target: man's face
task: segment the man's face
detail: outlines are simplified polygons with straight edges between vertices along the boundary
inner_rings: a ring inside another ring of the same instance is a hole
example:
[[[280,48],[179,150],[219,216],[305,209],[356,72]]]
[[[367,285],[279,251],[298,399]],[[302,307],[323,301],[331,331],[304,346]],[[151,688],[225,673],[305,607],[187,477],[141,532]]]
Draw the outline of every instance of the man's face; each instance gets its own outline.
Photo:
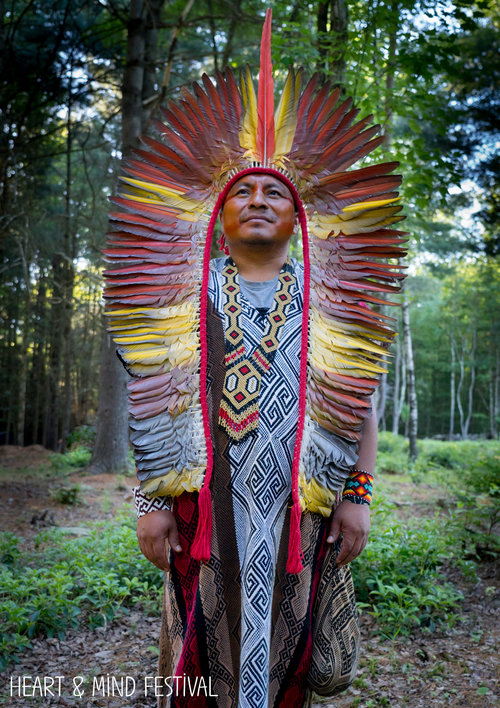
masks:
[[[230,250],[232,244],[253,246],[258,245],[282,245],[288,242],[298,223],[298,219],[292,194],[286,185],[278,179],[266,174],[250,174],[243,177],[232,186],[225,200],[221,216],[223,232]]]

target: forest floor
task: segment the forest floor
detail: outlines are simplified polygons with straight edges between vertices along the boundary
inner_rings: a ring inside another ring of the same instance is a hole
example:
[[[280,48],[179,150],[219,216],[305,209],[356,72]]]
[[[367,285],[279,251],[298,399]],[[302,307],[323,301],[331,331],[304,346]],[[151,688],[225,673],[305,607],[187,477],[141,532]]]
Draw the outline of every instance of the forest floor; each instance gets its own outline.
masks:
[[[485,708],[500,705],[499,655],[500,651],[500,569],[493,562],[478,565],[476,580],[469,582],[450,569],[450,579],[463,591],[464,599],[459,608],[459,619],[454,628],[384,641],[379,638],[375,621],[367,613],[362,616],[362,657],[357,679],[347,692],[333,699],[317,699],[313,708],[371,708],[387,706],[394,708]],[[0,677],[0,707],[59,706],[86,708],[154,708],[155,698],[145,695],[145,678],[156,676],[159,619],[133,611],[104,628],[71,630],[64,639],[34,639],[32,648],[21,656],[21,660]],[[85,533],[86,522],[114,518],[121,507],[132,499],[131,489],[135,483],[134,478],[109,475],[90,476],[78,471],[65,478],[63,483],[80,485],[81,502],[74,506],[58,504],[49,493],[62,479],[49,470],[47,451],[37,445],[22,449],[8,446],[0,449],[0,509],[1,529],[14,532],[29,548],[40,529],[55,525],[74,535]],[[402,514],[434,515],[436,508],[435,494],[423,484],[417,488],[394,484],[394,501]],[[53,695],[18,696],[16,686],[23,675],[35,678],[64,676],[52,686]],[[132,695],[119,698],[118,687]],[[404,503],[409,498],[413,499],[411,511]],[[104,676],[104,698],[100,682]]]

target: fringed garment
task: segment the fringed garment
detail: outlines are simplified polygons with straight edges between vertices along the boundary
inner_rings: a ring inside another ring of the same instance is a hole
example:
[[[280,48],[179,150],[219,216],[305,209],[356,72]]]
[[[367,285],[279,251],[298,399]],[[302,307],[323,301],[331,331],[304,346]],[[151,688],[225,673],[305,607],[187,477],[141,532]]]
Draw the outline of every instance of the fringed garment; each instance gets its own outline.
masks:
[[[188,553],[196,532],[198,517],[197,493],[185,493],[174,499],[173,510],[177,522],[183,553],[171,555],[171,571],[166,575],[159,671],[165,676],[201,677],[217,698],[210,698],[203,689],[198,696],[175,694],[160,700],[160,706],[237,708],[300,707],[308,702],[307,676],[311,660],[313,610],[322,568],[329,549],[325,542],[328,519],[310,512],[302,513],[301,530],[304,569],[298,574],[286,573],[291,501],[291,469],[297,422],[302,308],[302,271],[294,264],[297,278],[273,366],[261,379],[259,428],[241,443],[233,443],[217,423],[224,378],[224,320],[221,260],[211,263],[207,324],[208,361],[207,388],[214,453],[214,470],[211,483],[213,527],[210,562],[201,564]],[[250,352],[258,346],[268,317],[241,297],[245,351]],[[351,647],[339,649],[338,663],[352,661]],[[338,631],[353,619],[340,617]],[[322,603],[331,602],[326,586]]]

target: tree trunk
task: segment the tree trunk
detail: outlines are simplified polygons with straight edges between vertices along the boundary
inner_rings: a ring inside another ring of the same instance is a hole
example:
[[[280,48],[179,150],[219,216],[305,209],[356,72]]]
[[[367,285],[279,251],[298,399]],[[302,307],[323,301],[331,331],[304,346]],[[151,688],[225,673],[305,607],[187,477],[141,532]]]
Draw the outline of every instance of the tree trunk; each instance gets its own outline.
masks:
[[[142,85],[142,106],[143,112],[141,126],[141,133],[149,119],[151,112],[155,105],[155,98],[158,94],[158,88],[156,82],[157,44],[158,42],[158,28],[161,18],[161,11],[165,0],[150,0],[147,5],[146,27],[146,31],[144,51],[144,73]]]
[[[403,326],[405,349],[409,414],[408,434],[410,446],[410,458],[413,462],[417,457],[418,453],[417,446],[418,418],[418,413],[414,363],[411,332],[409,305],[406,295],[404,293],[402,306]]]
[[[116,354],[116,348],[110,336],[104,330],[101,354],[101,364],[99,384],[99,397],[98,420],[95,443],[92,458],[87,471],[94,474],[107,473],[125,473],[129,468],[128,455],[128,427],[127,422],[128,416],[126,392],[127,375]]]
[[[149,92],[154,80],[151,76],[151,68],[156,54],[157,32],[156,27],[165,0],[157,0],[151,5],[143,0],[131,0],[129,17],[126,62],[122,90],[122,156],[127,157],[138,143],[139,138],[145,127],[143,123],[147,115],[144,109],[145,91]],[[126,384],[127,376],[117,358],[114,343],[105,333],[101,355],[101,368],[99,394],[99,405],[95,446],[88,471],[95,473],[124,471],[128,466],[128,437],[127,414],[128,406]],[[144,69],[147,61],[149,72]]]
[[[32,386],[34,390],[34,398],[32,406],[32,425],[31,438],[32,442],[37,443],[43,441],[43,427],[42,412],[45,408],[44,391],[45,393],[46,364],[45,343],[47,339],[47,330],[46,281],[45,274],[42,270],[39,275],[38,282],[37,294],[34,306],[33,329],[34,327],[33,340],[33,354],[31,360],[32,382]]]
[[[463,406],[462,401],[462,389],[464,384],[465,376],[465,345],[462,341],[462,350],[461,355],[458,356],[459,368],[460,373],[459,378],[456,395],[457,401],[457,405],[459,412],[460,426],[462,439],[464,437],[465,419]]]
[[[468,436],[473,409],[473,398],[476,373],[476,365],[475,360],[477,341],[477,323],[474,319],[472,344],[470,354],[470,378],[468,392],[468,401],[467,416],[465,420],[464,437]]]
[[[348,39],[348,8],[346,0],[332,0],[331,5],[331,44],[332,48],[331,55],[330,72],[333,78],[334,85],[339,86],[345,93],[346,85],[346,54]]]
[[[73,98],[72,89],[73,67],[73,57],[71,57],[70,66],[67,114],[66,167],[65,205],[64,252],[66,257],[64,267],[64,277],[62,298],[63,330],[63,372],[64,390],[61,421],[61,452],[65,451],[70,428],[72,393],[72,371],[73,355],[71,343],[72,339],[73,298],[75,274],[74,267],[74,261],[76,257],[76,249],[75,238],[72,221],[72,145],[73,141],[72,122],[72,110]]]
[[[128,156],[137,143],[142,131],[143,112],[142,106],[146,36],[147,32],[145,4],[144,0],[131,0],[128,24],[126,59],[122,89],[122,153],[124,157]]]
[[[27,387],[28,363],[28,352],[31,312],[30,270],[28,259],[28,239],[26,235],[24,246],[20,246],[24,275],[25,284],[24,293],[24,303],[23,324],[21,345],[19,375],[18,390],[18,410],[17,433],[16,439],[17,445],[24,446],[25,442],[26,399]]]
[[[456,401],[455,378],[455,343],[453,329],[450,335],[450,350],[451,354],[450,373],[450,418],[448,439],[453,441],[454,429],[454,421]]]
[[[475,382],[476,366],[474,362],[477,342],[477,326],[474,320],[472,335],[472,341],[469,352],[467,346],[466,335],[463,335],[461,344],[460,353],[457,346],[456,349],[460,372],[458,385],[456,395],[456,400],[459,413],[461,435],[462,439],[467,439],[472,415],[473,401],[473,397]],[[469,385],[467,393],[467,413],[465,410],[462,398],[462,393],[465,385],[467,360],[470,360],[470,376]]]
[[[393,22],[389,35],[389,42],[387,62],[386,77],[385,108],[384,130],[386,138],[385,145],[385,149],[389,151],[391,139],[394,95],[394,79],[396,66],[397,44],[397,40],[399,24],[399,9],[398,2],[393,0],[391,4],[391,15]]]
[[[404,360],[401,340],[399,336],[396,340],[396,355],[394,365],[395,371],[395,375],[393,397],[393,409],[392,432],[396,436],[399,432],[399,425],[402,408],[404,400],[406,381]]]
[[[63,254],[55,253],[52,259],[52,276],[50,306],[50,334],[49,357],[49,368],[47,384],[47,405],[44,428],[44,446],[50,449],[58,450],[61,442],[59,437],[60,423],[60,386],[63,344],[63,337],[62,324],[64,320],[62,312],[62,304],[64,289],[63,285],[65,265]]]
[[[348,9],[346,0],[321,0],[318,2],[317,15],[318,57],[317,68],[324,76],[332,77],[334,85],[339,86],[345,93],[346,77],[346,53],[348,38]]]
[[[241,9],[242,0],[236,0],[235,2],[231,3],[232,15],[227,34],[227,39],[222,58],[222,69],[227,66],[233,49],[234,33],[239,21],[240,21]]]
[[[376,391],[376,405],[377,419],[379,422],[379,430],[386,430],[385,415],[387,400],[387,374],[382,374],[381,376],[379,385]],[[383,357],[382,364],[387,363],[385,357]]]
[[[216,32],[214,19],[213,4],[212,0],[208,0],[209,18],[210,33],[211,37],[212,49],[212,53],[214,65],[214,71],[218,71],[218,52],[216,40]]]

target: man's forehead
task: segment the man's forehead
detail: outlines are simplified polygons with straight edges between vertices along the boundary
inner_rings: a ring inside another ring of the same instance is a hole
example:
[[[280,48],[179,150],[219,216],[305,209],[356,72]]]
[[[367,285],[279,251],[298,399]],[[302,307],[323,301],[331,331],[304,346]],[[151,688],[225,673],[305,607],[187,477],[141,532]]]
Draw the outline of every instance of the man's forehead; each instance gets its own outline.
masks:
[[[251,187],[255,185],[255,183],[260,183],[263,187],[276,186],[282,187],[286,195],[293,199],[292,193],[286,184],[278,178],[271,175],[255,173],[250,175],[245,175],[236,181],[234,183],[231,187],[230,192],[232,192],[235,187],[239,187],[243,185]]]

